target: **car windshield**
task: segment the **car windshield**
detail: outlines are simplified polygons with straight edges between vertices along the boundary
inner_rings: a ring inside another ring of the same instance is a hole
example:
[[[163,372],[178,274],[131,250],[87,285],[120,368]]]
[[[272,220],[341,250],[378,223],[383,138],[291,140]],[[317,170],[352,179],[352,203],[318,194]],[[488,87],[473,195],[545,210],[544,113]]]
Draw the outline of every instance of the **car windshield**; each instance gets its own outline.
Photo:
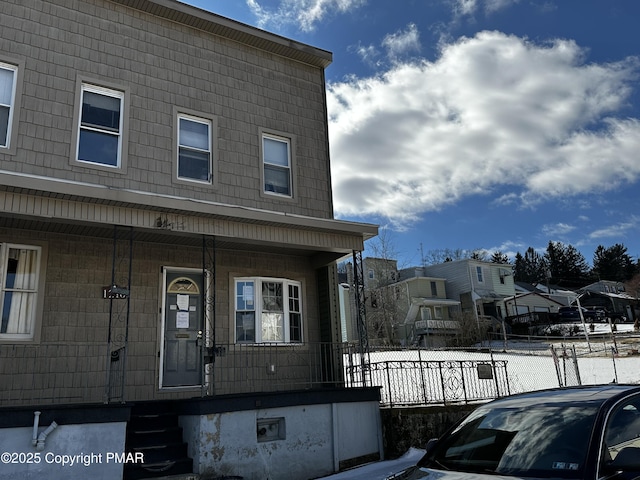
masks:
[[[597,410],[595,406],[549,406],[539,405],[514,408],[481,408],[475,411],[431,452],[421,460],[420,464],[435,469],[544,478],[581,478],[590,439]]]

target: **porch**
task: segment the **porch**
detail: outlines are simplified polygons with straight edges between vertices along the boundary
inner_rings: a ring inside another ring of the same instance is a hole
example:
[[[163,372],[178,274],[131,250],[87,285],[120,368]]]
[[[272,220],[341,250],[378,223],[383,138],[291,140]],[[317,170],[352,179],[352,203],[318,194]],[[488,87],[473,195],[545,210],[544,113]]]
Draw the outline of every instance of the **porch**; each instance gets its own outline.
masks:
[[[49,343],[41,345],[0,345],[0,374],[4,388],[0,390],[0,407],[26,405],[96,404],[116,401],[121,403],[148,399],[136,397],[136,390],[148,387],[149,377],[123,369],[130,345],[125,345],[113,353],[104,342],[79,342],[72,345],[61,343]],[[200,349],[205,367],[201,384],[187,387],[156,388],[160,397],[165,393],[169,395],[177,392],[194,397],[212,397],[237,394],[351,387],[354,381],[345,375],[350,361],[358,363],[358,350],[355,344],[318,342],[293,344],[218,344],[214,347]]]

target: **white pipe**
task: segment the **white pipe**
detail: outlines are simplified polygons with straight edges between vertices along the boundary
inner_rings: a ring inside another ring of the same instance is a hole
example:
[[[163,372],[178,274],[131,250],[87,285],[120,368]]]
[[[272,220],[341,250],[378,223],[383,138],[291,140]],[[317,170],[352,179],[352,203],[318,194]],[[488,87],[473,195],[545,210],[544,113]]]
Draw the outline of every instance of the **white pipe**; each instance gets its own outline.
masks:
[[[34,414],[33,434],[32,439],[32,446],[36,446],[37,442],[39,423],[39,419],[41,412],[39,411],[35,411]]]
[[[51,432],[57,428],[58,424],[54,421],[52,421],[51,425],[41,433],[40,434],[37,441],[37,450],[40,451],[44,450],[46,438]]]

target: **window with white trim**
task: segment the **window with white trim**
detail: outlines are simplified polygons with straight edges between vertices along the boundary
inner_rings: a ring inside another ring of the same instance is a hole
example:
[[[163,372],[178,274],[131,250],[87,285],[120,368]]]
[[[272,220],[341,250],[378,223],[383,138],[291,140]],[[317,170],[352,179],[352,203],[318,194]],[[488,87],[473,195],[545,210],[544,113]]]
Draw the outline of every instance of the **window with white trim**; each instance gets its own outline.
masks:
[[[292,197],[291,150],[291,143],[289,139],[264,134],[262,138],[262,146],[264,177],[264,192],[274,194]]]
[[[121,166],[124,100],[124,92],[87,84],[82,84],[81,91],[79,133],[78,131],[77,161],[118,168]]]
[[[483,283],[483,274],[482,267],[480,266],[476,266],[476,271],[477,279],[479,283]]]
[[[208,120],[188,115],[178,114],[178,146],[177,175],[178,179],[210,183],[212,179],[212,145],[211,141],[212,131],[212,122]]]
[[[302,315],[301,284],[292,280],[265,278],[237,278],[235,282],[235,342],[240,343],[297,343],[302,342],[303,335],[302,328]]]
[[[0,306],[1,315],[0,330],[0,339],[28,340],[34,337],[38,289],[40,270],[41,247],[9,244],[0,244],[2,302]]]
[[[17,67],[0,62],[0,148],[8,148],[10,143],[12,124],[12,120],[14,109],[15,94],[17,71]]]

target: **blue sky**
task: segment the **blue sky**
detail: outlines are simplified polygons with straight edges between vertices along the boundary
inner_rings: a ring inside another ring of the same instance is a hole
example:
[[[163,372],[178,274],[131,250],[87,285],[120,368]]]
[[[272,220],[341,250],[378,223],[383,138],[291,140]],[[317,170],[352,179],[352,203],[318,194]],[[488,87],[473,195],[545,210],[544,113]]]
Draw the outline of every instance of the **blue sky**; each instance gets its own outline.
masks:
[[[543,251],[550,240],[576,246],[591,264],[596,246],[623,243],[634,260],[640,256],[640,31],[640,3],[636,0],[264,0],[190,0],[185,3],[333,52],[333,63],[326,71],[334,202],[336,218],[380,224],[403,267],[420,264],[420,251],[451,249],[501,251],[511,256],[530,247]]]

